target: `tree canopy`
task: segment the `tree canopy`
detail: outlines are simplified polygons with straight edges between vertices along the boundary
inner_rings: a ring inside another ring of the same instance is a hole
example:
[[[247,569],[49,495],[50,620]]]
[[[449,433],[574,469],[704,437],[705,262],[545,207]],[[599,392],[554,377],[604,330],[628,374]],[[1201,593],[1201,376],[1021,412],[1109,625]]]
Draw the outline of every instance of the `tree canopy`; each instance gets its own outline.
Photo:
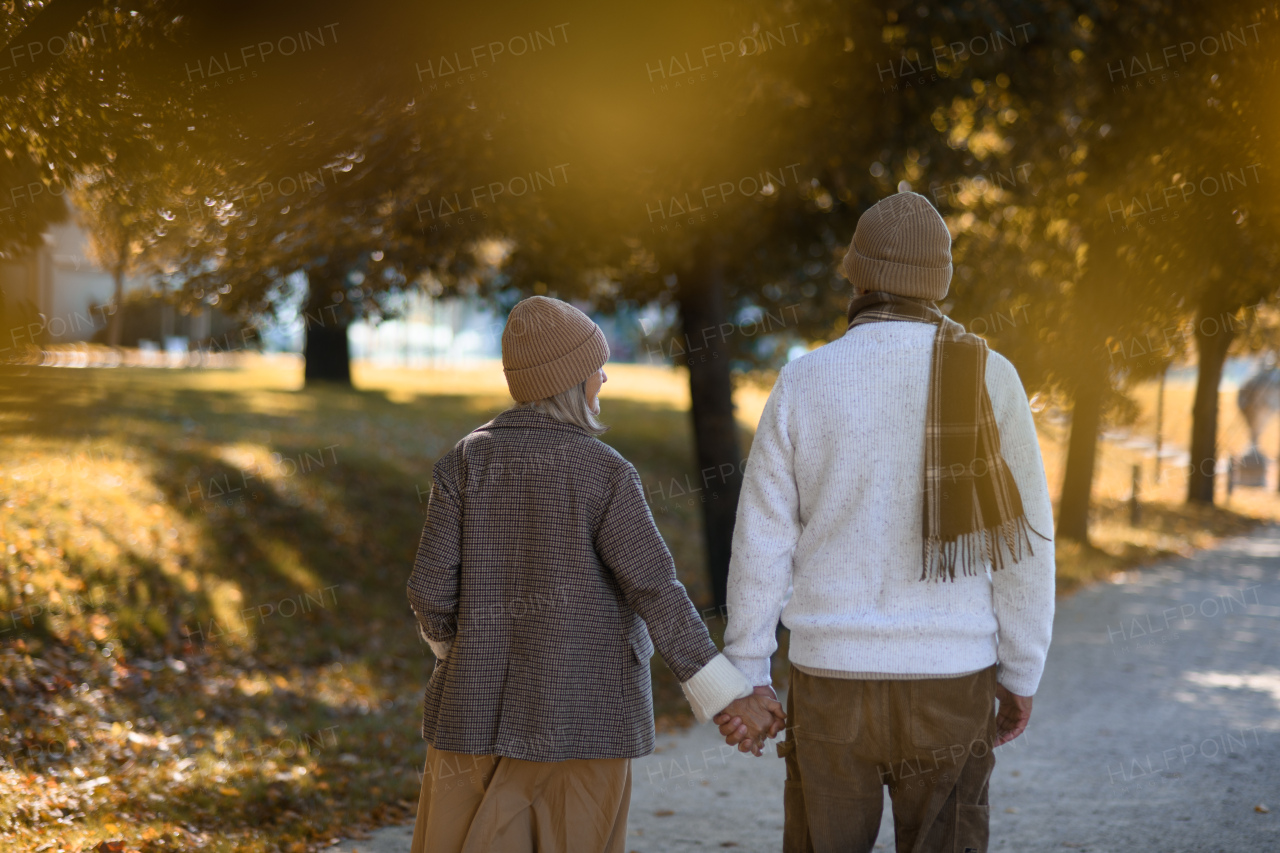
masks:
[[[76,187],[101,242],[170,284],[188,303],[254,315],[280,302],[288,276],[306,274],[308,314],[333,318],[315,337],[345,362],[345,322],[393,310],[385,296],[422,283],[480,294],[502,309],[535,291],[568,297],[602,312],[664,306],[677,325],[649,336],[647,350],[689,367],[698,468],[719,499],[706,505],[709,562],[721,593],[741,467],[732,400],[733,368],[778,367],[790,341],[823,342],[842,335],[847,286],[836,270],[860,213],[883,196],[908,187],[932,199],[955,235],[956,278],[944,308],[984,333],[1015,361],[1029,390],[1055,394],[1074,413],[1059,532],[1085,540],[1097,435],[1128,387],[1194,347],[1202,364],[1188,498],[1211,501],[1218,378],[1242,310],[1274,295],[1275,215],[1264,185],[1276,112],[1269,109],[1275,58],[1268,46],[1277,13],[1236,2],[972,2],[938,7],[897,1],[882,7],[828,0],[641,6],[496,4],[485,13],[399,2],[371,9],[339,0],[306,5],[154,0],[133,7],[56,1],[14,10],[1,33],[31,66],[6,84],[1,170],[27,215],[6,230],[0,252],[23,251],[62,210],[59,187]],[[1190,320],[1196,332],[1137,353],[1133,345]],[[768,336],[742,332],[761,318],[781,318]],[[31,44],[59,45],[36,63]]]

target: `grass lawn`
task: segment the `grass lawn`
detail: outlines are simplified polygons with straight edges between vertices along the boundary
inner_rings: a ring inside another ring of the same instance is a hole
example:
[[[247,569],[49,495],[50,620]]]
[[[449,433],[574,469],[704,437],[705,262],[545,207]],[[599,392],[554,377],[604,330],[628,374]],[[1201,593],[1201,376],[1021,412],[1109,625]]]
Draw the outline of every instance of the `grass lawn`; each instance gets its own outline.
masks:
[[[404,590],[419,532],[432,463],[461,436],[505,407],[508,399],[497,366],[428,371],[357,366],[357,390],[301,390],[301,364],[283,357],[249,359],[240,368],[215,370],[9,368],[0,373],[0,560],[0,850],[87,850],[107,839],[123,839],[130,850],[303,851],[374,825],[413,817],[424,747],[418,735],[420,700],[433,660],[414,629]],[[685,489],[693,470],[685,374],[661,368],[615,365],[604,393],[607,440],[636,465],[689,592],[700,608],[712,603],[702,569],[699,501],[715,497]],[[1060,582],[1064,589],[1162,554],[1180,553],[1278,514],[1272,493],[1233,498],[1240,510],[1188,511],[1178,503],[1176,477],[1169,475],[1137,527],[1130,526],[1108,484],[1129,464],[1128,450],[1104,446],[1096,550],[1061,549]],[[655,657],[655,700],[661,728],[691,720],[672,675]],[[768,388],[744,387],[739,394],[745,450]],[[1046,419],[1042,439],[1052,486],[1057,486],[1064,431]]]
[[[1276,464],[1270,464],[1267,488],[1237,488],[1228,496],[1225,471],[1217,476],[1215,506],[1189,506],[1185,502],[1187,484],[1185,451],[1189,443],[1194,378],[1167,383],[1161,431],[1163,456],[1158,481],[1154,445],[1156,431],[1157,383],[1140,384],[1131,394],[1138,405],[1136,420],[1128,426],[1111,428],[1099,446],[1094,486],[1090,549],[1067,542],[1057,542],[1057,585],[1061,592],[1162,557],[1189,554],[1229,536],[1242,534],[1260,522],[1280,522],[1280,497],[1277,493]],[[1037,418],[1043,457],[1055,503],[1066,459],[1067,425],[1047,411]],[[1248,427],[1237,406],[1235,390],[1220,393],[1218,447],[1223,468],[1227,455],[1241,456],[1251,443]],[[1280,420],[1272,418],[1258,441],[1265,455],[1273,459],[1280,445]],[[1131,524],[1129,502],[1135,465],[1139,470],[1140,515],[1137,525]]]
[[[0,542],[4,542],[0,610],[0,849],[77,850],[117,837],[140,850],[305,850],[338,834],[413,815],[424,746],[418,734],[421,696],[433,662],[414,629],[404,590],[420,530],[432,463],[461,436],[506,406],[500,371],[358,372],[359,391],[303,390],[297,360],[263,360],[243,369],[206,371],[10,369],[0,374]],[[634,462],[654,495],[656,514],[694,600],[707,607],[697,498],[670,488],[693,468],[679,374],[620,366],[610,371],[607,439]],[[655,662],[655,696],[664,727],[688,719],[677,684],[661,662]]]

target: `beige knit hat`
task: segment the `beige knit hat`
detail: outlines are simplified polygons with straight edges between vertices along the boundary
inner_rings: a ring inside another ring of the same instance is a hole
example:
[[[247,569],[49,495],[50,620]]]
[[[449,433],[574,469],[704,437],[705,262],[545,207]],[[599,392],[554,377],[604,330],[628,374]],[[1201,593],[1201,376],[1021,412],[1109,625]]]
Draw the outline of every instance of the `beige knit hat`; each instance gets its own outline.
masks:
[[[859,218],[850,246],[843,260],[842,269],[854,288],[861,292],[878,291],[927,300],[940,300],[947,294],[952,273],[951,239],[945,222],[925,197],[913,192],[902,192],[881,200]]]
[[[504,372],[512,397],[520,404],[551,397],[584,381],[608,360],[609,349],[602,331],[589,317],[568,303],[553,298],[533,296],[519,302],[512,310],[502,335],[502,356]]]

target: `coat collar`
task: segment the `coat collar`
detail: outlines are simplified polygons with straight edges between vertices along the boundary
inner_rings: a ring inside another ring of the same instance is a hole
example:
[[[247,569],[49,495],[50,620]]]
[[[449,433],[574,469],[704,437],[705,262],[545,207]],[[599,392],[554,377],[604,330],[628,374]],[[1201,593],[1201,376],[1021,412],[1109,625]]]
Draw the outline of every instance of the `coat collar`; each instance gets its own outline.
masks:
[[[488,431],[500,429],[544,429],[566,431],[588,436],[587,431],[575,425],[562,422],[543,412],[529,408],[513,408],[499,414],[492,420],[476,429]]]

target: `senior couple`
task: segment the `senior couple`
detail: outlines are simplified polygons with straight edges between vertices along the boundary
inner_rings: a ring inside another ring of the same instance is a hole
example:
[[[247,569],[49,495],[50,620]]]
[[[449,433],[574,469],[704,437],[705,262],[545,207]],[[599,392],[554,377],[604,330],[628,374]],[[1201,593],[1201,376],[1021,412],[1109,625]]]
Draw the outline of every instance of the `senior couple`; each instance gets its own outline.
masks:
[[[434,468],[429,508],[407,595],[437,662],[426,691],[422,733],[429,743],[413,843],[415,852],[570,851],[621,853],[625,848],[632,759],[651,754],[655,742],[649,661],[655,648],[676,675],[699,723],[714,720],[729,743],[760,756],[765,741],[786,729],[776,751],[786,760],[784,851],[870,851],[880,826],[884,786],[891,794],[898,851],[986,851],[989,783],[996,747],[1025,730],[1050,641],[1054,585],[1051,509],[1030,408],[1013,366],[938,310],[952,276],[949,232],[925,197],[909,192],[887,197],[861,216],[842,268],[854,287],[844,336],[788,364],[779,374],[754,437],[738,510],[729,579],[726,648],[720,653],[681,585],[633,466],[600,439],[599,398],[609,352],[602,331],[585,315],[562,301],[533,296],[513,309],[501,342],[505,376],[515,405],[461,440]],[[791,632],[785,712],[770,686],[779,619]]]

